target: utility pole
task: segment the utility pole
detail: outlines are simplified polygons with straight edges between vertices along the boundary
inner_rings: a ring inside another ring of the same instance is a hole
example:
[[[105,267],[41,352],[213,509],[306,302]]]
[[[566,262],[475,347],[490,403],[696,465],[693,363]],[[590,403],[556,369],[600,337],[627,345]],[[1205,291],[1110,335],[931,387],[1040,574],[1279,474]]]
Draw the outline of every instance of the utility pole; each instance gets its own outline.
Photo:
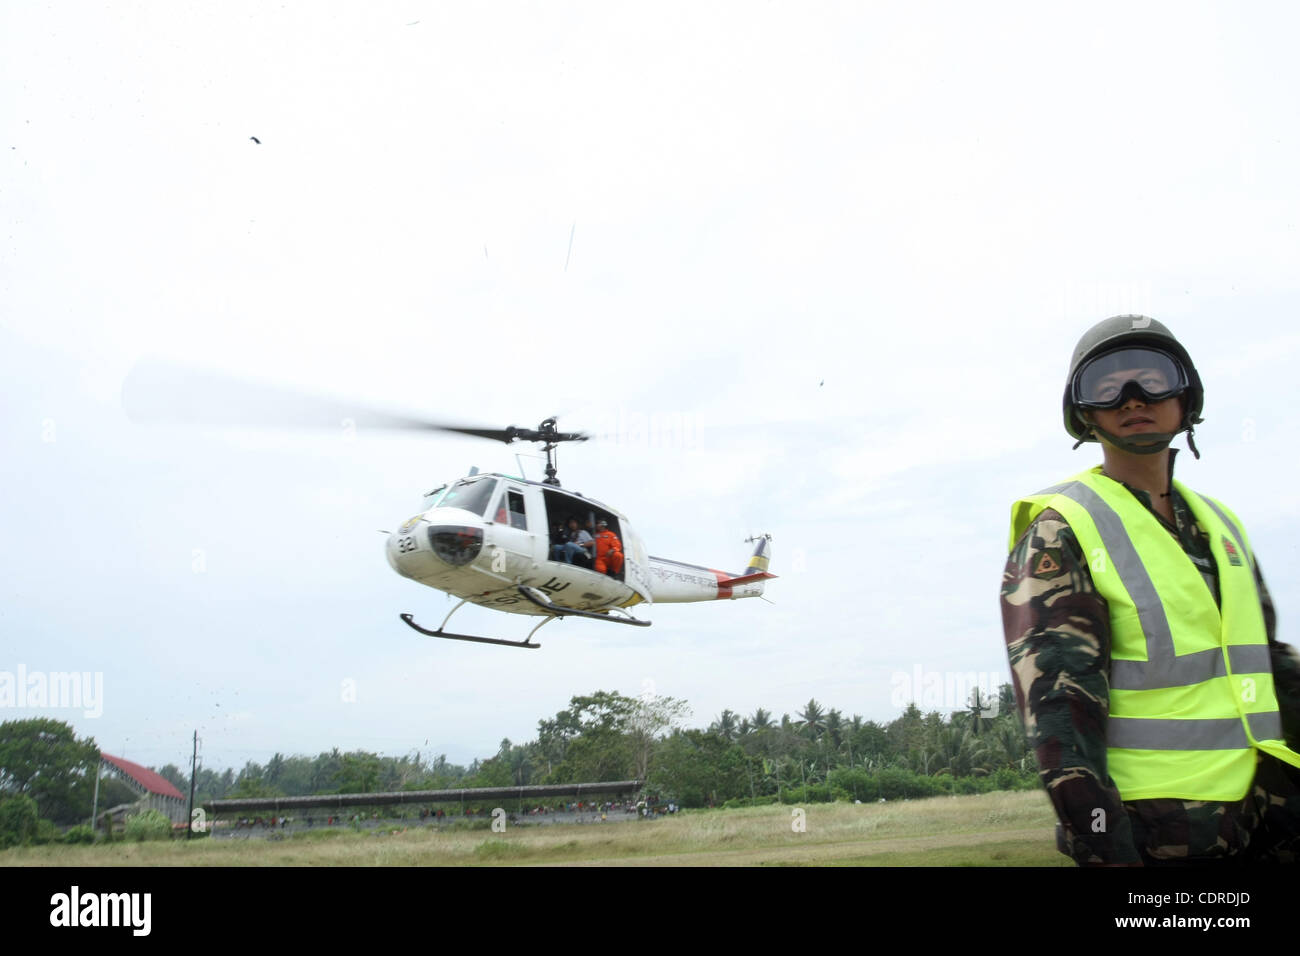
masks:
[[[187,840],[192,837],[193,827],[193,813],[195,792],[196,778],[197,738],[197,730],[194,731],[193,741],[191,779],[190,793],[187,811]]]
[[[100,775],[101,768],[99,751],[97,749],[94,764],[94,771],[95,777],[94,792],[92,804],[92,814],[90,824],[93,830],[96,826],[96,821]]]

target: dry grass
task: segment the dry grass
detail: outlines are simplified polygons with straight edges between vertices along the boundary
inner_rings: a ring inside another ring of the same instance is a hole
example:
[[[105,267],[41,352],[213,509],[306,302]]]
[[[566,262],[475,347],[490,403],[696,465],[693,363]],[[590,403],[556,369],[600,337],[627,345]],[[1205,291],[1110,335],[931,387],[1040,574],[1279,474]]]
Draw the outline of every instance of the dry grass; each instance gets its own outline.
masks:
[[[509,828],[503,835],[484,830],[414,828],[397,832],[319,831],[282,840],[234,839],[14,849],[0,853],[0,866],[294,866],[637,865],[1068,865],[1053,849],[1054,814],[1043,792],[1030,791],[864,805],[812,804],[804,807],[806,831],[794,832],[792,808],[783,806],[691,812],[656,820]]]

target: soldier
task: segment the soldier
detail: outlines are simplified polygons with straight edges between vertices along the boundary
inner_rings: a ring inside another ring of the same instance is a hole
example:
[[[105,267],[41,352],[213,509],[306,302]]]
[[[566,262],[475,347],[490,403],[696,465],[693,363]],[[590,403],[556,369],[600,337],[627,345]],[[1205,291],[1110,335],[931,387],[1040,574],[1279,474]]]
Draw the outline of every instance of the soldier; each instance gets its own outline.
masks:
[[[1163,325],[1144,316],[1116,316],[1088,330],[1074,351],[1063,401],[1065,430],[1079,442],[1100,441],[1105,464],[1012,505],[1011,554],[1004,570],[1001,605],[1018,706],[1058,817],[1058,848],[1082,865],[1163,865],[1220,861],[1293,861],[1300,846],[1300,655],[1275,639],[1274,609],[1242,524],[1225,506],[1174,481],[1172,439],[1183,430],[1196,457],[1193,428],[1200,420],[1204,390],[1188,353]]]

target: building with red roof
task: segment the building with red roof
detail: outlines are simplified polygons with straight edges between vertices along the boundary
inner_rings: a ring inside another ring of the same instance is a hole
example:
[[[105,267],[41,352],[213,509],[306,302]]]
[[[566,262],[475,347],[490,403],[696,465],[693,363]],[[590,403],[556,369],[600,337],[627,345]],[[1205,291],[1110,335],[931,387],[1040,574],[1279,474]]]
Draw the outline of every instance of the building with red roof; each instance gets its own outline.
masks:
[[[138,810],[157,809],[175,823],[187,822],[187,801],[184,795],[170,782],[154,771],[128,760],[101,752],[100,757],[101,769],[108,772],[128,785],[140,798],[136,805]]]

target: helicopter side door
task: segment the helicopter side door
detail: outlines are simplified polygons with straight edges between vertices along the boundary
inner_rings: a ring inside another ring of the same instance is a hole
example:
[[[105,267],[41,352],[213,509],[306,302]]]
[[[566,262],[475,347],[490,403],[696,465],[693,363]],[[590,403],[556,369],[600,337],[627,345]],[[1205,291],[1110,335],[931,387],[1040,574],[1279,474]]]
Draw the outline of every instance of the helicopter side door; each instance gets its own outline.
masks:
[[[540,497],[532,493],[532,488],[503,478],[493,503],[486,516],[489,545],[486,549],[491,573],[506,582],[524,581],[534,577],[547,545],[545,534],[545,514]]]

